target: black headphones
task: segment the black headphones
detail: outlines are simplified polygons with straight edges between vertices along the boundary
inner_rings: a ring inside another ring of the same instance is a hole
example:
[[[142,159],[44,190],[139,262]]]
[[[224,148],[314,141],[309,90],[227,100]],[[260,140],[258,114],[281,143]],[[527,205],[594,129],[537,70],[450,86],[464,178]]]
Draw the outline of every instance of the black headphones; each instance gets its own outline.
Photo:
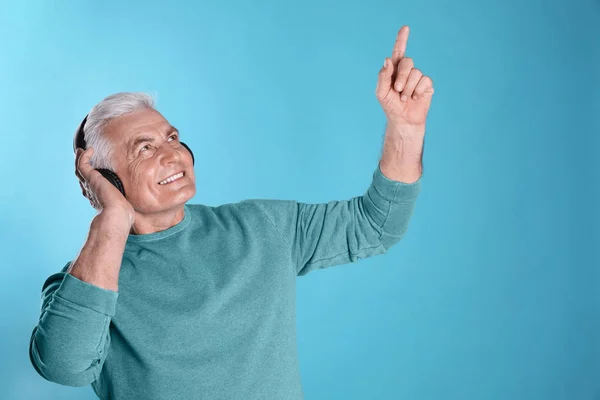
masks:
[[[81,148],[84,150],[87,148],[84,136],[84,127],[88,117],[87,114],[76,131],[73,142],[73,150],[76,154],[77,148]],[[125,196],[125,191],[122,183],[118,176],[113,171],[106,169],[95,169],[99,172],[108,180]],[[193,162],[195,165],[194,155],[190,148],[184,143],[180,142],[190,153],[192,157]]]

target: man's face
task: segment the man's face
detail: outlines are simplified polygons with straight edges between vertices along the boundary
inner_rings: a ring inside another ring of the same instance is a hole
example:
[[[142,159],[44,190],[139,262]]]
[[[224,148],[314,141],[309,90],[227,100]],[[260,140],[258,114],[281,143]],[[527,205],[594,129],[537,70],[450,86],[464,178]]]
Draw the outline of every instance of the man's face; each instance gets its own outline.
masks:
[[[195,180],[192,157],[185,147],[179,142],[179,133],[158,111],[151,109],[145,109],[126,114],[109,122],[103,132],[113,144],[113,150],[112,157],[117,174],[123,183],[127,199],[137,212],[144,214],[156,213],[179,208],[195,195]],[[169,183],[158,184],[162,181],[181,172],[185,175]]]

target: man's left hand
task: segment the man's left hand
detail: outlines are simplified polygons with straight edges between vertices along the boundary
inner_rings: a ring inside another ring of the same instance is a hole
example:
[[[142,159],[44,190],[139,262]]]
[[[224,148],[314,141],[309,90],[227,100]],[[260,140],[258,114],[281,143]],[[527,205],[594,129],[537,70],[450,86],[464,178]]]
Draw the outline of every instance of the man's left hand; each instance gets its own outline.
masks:
[[[388,128],[405,139],[418,139],[404,136],[424,135],[426,119],[434,92],[432,79],[422,73],[419,69],[415,68],[413,60],[405,55],[409,33],[409,26],[403,26],[398,33],[391,58],[385,58],[385,64],[380,71],[376,91],[376,96],[381,105],[388,119]]]

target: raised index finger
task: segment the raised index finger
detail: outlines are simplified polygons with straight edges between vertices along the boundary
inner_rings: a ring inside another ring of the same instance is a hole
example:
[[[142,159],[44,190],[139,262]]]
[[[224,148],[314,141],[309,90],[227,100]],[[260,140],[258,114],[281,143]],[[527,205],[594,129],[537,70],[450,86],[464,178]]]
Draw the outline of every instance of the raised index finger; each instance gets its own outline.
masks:
[[[392,61],[394,65],[397,65],[400,60],[404,57],[407,45],[409,34],[409,26],[403,26],[398,33],[396,41],[394,47],[392,55]]]

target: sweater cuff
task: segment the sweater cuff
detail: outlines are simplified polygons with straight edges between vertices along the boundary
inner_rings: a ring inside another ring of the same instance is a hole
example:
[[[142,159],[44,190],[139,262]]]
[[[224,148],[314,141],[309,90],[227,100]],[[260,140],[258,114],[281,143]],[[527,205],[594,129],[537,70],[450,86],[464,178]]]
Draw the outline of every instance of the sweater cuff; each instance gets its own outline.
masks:
[[[391,202],[401,203],[416,199],[421,191],[422,174],[416,182],[411,183],[407,183],[391,180],[382,173],[379,163],[377,163],[377,167],[373,175],[373,186],[384,199]]]
[[[83,281],[66,272],[63,280],[54,295],[83,307],[93,310],[111,317],[115,315],[116,303],[118,296],[118,292],[102,288],[92,284]]]

